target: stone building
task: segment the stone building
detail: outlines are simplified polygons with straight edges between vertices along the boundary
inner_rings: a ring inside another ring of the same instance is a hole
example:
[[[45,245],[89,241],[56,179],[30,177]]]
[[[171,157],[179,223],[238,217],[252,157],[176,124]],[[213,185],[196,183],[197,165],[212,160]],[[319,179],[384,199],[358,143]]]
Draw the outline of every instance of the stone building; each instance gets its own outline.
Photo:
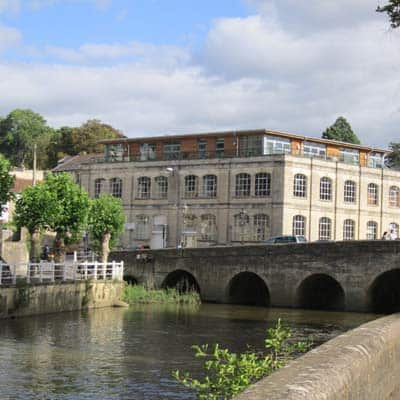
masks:
[[[189,247],[259,243],[274,235],[289,234],[305,235],[309,240],[351,240],[380,238],[383,232],[392,229],[398,233],[400,218],[400,172],[384,167],[384,161],[388,151],[358,145],[267,130],[224,132],[171,136],[104,140],[105,151],[103,155],[89,155],[72,157],[59,164],[54,171],[68,171],[74,174],[77,180],[93,198],[104,192],[122,198],[127,220],[121,242],[121,247],[130,248],[143,244],[156,248],[182,245]]]

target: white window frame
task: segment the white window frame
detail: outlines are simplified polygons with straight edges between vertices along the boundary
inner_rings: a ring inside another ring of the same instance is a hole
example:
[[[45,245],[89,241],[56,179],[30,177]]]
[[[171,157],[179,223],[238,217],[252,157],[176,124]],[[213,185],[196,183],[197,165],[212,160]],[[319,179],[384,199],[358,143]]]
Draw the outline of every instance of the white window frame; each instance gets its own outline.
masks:
[[[391,186],[389,190],[389,206],[394,207],[400,207],[400,191],[399,187],[395,186]]]
[[[319,240],[331,240],[332,228],[332,222],[330,218],[326,217],[323,217],[319,219]]]
[[[142,176],[144,177],[139,177],[137,180],[137,198],[142,199],[149,199],[151,195],[151,178],[146,176]]]
[[[306,175],[302,174],[295,174],[294,177],[293,195],[296,197],[306,198],[307,196],[307,179]]]
[[[378,226],[377,222],[373,221],[368,221],[367,224],[367,228],[366,239],[369,240],[377,240]]]
[[[251,175],[246,173],[241,173],[236,175],[235,180],[235,196],[238,197],[249,197],[251,193]]]
[[[263,241],[267,240],[269,236],[269,232],[270,220],[269,215],[265,214],[257,214],[253,216],[253,222],[254,240],[257,241]]]
[[[202,193],[203,191],[203,197],[208,198],[215,198],[217,195],[217,176],[215,175],[210,174],[208,175],[203,176],[203,188]]]
[[[378,205],[379,201],[378,202],[379,192],[379,188],[377,184],[373,183],[369,183],[367,189],[367,204],[370,205]]]
[[[320,179],[320,200],[327,201],[331,201],[332,199],[332,179],[331,179],[328,177],[324,177]]]
[[[186,176],[185,177],[185,198],[197,198],[198,196],[198,176],[194,175],[188,175]]]
[[[351,219],[345,219],[343,225],[343,240],[355,240],[355,221]]]
[[[300,215],[296,215],[293,217],[293,221],[292,230],[293,235],[300,235],[305,236],[306,224],[306,219],[304,216]]]
[[[155,181],[155,183],[156,195],[158,199],[167,199],[168,197],[168,178],[164,176],[159,176],[154,179]]]
[[[356,184],[354,181],[350,180],[346,180],[344,184],[344,202],[347,203],[355,203],[356,201]]]
[[[271,174],[262,172],[260,173],[255,174],[255,189],[254,193],[256,197],[267,197],[271,195]]]
[[[110,179],[110,194],[115,197],[118,198],[122,198],[122,179],[120,178],[115,177]]]

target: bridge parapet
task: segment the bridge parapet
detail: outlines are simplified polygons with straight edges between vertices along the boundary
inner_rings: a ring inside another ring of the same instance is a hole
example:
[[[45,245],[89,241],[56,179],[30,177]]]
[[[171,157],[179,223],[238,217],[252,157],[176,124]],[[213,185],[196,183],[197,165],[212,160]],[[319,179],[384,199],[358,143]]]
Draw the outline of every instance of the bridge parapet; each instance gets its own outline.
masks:
[[[279,307],[294,307],[359,311],[392,311],[400,306],[400,241],[347,241],[345,242],[328,242],[301,244],[198,248],[178,250],[170,249],[146,251],[147,257],[138,257],[138,252],[114,252],[111,257],[125,261],[125,274],[140,283],[157,287],[174,285],[180,280],[178,275],[195,283],[203,300],[216,302],[264,305]]]

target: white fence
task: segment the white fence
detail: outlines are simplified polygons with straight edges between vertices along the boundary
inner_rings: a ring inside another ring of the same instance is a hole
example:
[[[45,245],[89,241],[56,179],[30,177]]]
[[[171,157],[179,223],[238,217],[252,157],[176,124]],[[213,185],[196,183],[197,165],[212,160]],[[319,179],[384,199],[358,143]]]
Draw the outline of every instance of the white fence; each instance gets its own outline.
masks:
[[[96,280],[114,280],[123,281],[123,270],[124,266],[122,261],[118,263],[114,261],[109,263],[101,263],[96,261],[90,262],[61,263],[47,262],[15,264],[11,265],[0,262],[0,285],[14,285],[18,282],[37,283],[65,282],[80,281],[91,279]]]

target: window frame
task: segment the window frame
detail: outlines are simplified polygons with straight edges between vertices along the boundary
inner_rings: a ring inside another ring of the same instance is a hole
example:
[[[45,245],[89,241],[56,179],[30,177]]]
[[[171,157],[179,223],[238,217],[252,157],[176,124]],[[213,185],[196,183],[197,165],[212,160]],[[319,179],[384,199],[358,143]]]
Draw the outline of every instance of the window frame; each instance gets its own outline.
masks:
[[[293,196],[299,198],[307,198],[307,176],[303,174],[299,173],[294,175],[293,182]]]

